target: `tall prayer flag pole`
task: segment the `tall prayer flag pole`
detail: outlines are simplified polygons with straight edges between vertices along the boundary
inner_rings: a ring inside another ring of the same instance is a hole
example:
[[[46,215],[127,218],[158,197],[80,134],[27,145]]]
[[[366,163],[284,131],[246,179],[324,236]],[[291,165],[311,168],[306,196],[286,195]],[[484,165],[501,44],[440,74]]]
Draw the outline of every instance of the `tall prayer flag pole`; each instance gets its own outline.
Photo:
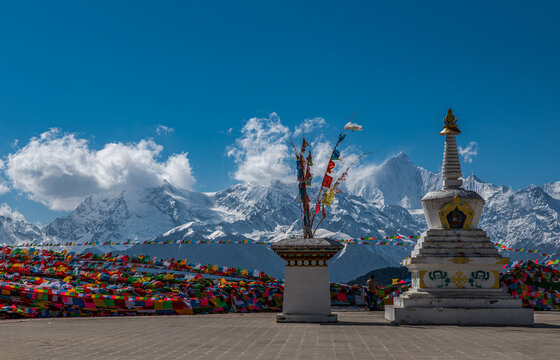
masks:
[[[326,168],[318,194],[313,214],[311,214],[311,210],[309,206],[310,199],[307,193],[307,185],[311,185],[311,179],[310,166],[312,166],[312,158],[310,149],[306,160],[304,156],[307,147],[310,144],[303,138],[300,152],[292,143],[296,156],[297,174],[300,199],[302,206],[302,216],[303,238],[312,238],[318,226],[313,230],[313,224],[317,215],[321,208],[321,202],[323,202],[323,210],[324,210],[324,204],[330,205],[336,192],[336,186],[340,180],[344,181],[348,170],[332,185],[333,178],[330,175],[335,166],[334,161],[340,160],[340,153],[337,149],[338,145],[346,138],[345,130],[359,131],[362,130],[362,126],[349,121],[339,135],[328,162]],[[329,188],[329,193],[325,193],[325,188]],[[326,217],[323,211],[323,217],[321,221]],[[326,195],[328,197],[323,201],[323,199]],[[352,120],[355,114],[349,119]]]

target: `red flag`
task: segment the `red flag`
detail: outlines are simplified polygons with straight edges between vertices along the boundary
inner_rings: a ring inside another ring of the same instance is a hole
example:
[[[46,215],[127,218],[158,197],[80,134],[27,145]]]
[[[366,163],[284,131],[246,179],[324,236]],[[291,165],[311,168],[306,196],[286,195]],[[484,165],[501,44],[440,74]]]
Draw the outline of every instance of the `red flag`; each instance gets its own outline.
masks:
[[[309,144],[305,139],[304,137],[302,143],[301,153],[304,153],[307,146],[309,146]]]
[[[303,179],[308,180],[312,179],[312,176],[310,172],[310,169],[309,164],[306,168],[305,178]]]
[[[329,173],[331,173],[332,169],[334,168],[336,164],[331,160],[330,160],[328,164],[326,172]]]
[[[326,187],[329,188],[331,186],[333,178],[331,176],[327,175],[325,175],[325,176],[322,183],[322,187]]]
[[[308,166],[313,166],[313,164],[312,155],[310,151],[309,150],[307,158],[307,162]]]

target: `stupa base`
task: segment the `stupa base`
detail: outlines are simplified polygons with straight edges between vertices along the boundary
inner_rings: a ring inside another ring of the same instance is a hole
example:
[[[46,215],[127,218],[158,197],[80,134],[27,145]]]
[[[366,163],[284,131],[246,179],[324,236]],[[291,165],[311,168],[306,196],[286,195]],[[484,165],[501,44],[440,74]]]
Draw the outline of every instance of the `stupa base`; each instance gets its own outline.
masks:
[[[453,308],[431,307],[413,307],[403,308],[390,306],[385,306],[385,319],[390,321],[395,324],[426,325],[430,324],[439,325],[485,325],[518,326],[528,326],[534,324],[534,317],[533,310],[528,308]]]
[[[278,323],[333,323],[338,321],[337,314],[277,314],[276,321]]]

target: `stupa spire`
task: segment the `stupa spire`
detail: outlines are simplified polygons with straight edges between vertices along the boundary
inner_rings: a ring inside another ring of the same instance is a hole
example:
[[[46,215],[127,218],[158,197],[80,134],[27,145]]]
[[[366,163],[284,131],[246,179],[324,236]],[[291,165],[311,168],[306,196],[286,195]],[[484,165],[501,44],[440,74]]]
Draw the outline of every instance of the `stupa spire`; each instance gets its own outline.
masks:
[[[450,108],[447,113],[446,117],[444,119],[444,129],[439,133],[447,138],[445,140],[444,155],[442,169],[442,174],[444,178],[444,189],[459,189],[462,184],[462,180],[459,179],[462,175],[456,140],[455,136],[461,133],[456,124],[458,119],[453,114],[451,108]]]

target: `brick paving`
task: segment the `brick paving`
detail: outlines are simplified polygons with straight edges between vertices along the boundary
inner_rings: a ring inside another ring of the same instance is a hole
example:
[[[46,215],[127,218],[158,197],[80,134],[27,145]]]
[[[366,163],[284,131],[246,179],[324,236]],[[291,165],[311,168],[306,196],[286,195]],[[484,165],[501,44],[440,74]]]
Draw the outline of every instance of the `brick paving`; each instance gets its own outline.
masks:
[[[0,359],[214,359],[311,359],[318,360],[341,359],[556,359],[560,348],[560,312],[542,312],[534,314],[536,325],[532,327],[407,326],[393,326],[384,321],[382,312],[338,312],[340,323],[327,325],[313,324],[277,324],[273,313],[148,317],[29,319],[21,320],[0,320]]]

